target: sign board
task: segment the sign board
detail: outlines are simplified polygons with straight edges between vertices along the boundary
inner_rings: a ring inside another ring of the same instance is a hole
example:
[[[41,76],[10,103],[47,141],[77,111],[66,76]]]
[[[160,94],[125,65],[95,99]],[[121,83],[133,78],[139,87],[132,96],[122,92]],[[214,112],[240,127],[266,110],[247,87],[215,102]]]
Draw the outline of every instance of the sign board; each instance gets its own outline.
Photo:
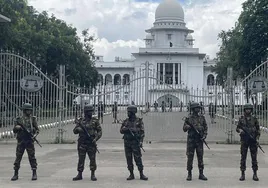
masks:
[[[249,80],[249,84],[248,86],[250,90],[254,93],[256,93],[263,92],[268,90],[268,84],[267,79],[261,76],[256,76],[258,77],[254,77]]]
[[[30,75],[23,77],[20,81],[20,87],[24,90],[28,92],[36,92],[38,91],[43,87],[44,83],[44,82],[40,77],[32,75]]]

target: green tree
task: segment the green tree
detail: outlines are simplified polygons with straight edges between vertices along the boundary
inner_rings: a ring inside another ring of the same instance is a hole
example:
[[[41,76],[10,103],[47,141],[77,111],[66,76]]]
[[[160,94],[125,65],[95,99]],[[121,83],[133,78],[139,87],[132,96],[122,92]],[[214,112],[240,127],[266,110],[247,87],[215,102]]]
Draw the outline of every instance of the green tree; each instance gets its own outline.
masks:
[[[12,49],[22,54],[27,54],[31,59],[42,71],[47,73],[52,76],[58,76],[58,72],[57,69],[60,64],[66,65],[66,73],[69,81],[74,81],[74,83],[89,86],[95,86],[97,82],[97,74],[92,57],[94,57],[94,53],[92,45],[94,38],[88,34],[87,30],[83,31],[83,41],[78,37],[76,28],[66,24],[63,20],[58,19],[53,15],[50,17],[46,11],[39,13],[32,7],[28,5],[26,0],[0,0],[1,13],[11,18],[12,22],[7,24],[1,25],[0,30],[0,49]]]
[[[243,5],[243,9],[241,14],[234,28],[233,28],[228,31],[223,31],[219,34],[219,38],[222,43],[219,51],[217,54],[217,64],[214,71],[219,75],[219,78],[224,79],[226,78],[227,67],[231,65],[234,69],[235,74],[234,77],[239,77],[243,78],[247,74],[263,61],[266,60],[268,53],[267,54],[268,44],[268,0],[247,0]]]

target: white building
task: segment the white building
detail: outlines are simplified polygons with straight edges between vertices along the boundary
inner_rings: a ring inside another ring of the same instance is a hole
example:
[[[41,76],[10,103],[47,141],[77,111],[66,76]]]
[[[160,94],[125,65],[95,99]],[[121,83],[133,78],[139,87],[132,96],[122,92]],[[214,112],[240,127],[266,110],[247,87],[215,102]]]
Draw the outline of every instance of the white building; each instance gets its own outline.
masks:
[[[207,59],[205,54],[199,53],[199,49],[194,47],[194,40],[191,33],[195,32],[187,27],[184,18],[184,13],[183,9],[177,0],[163,0],[156,9],[155,16],[155,21],[150,29],[144,30],[147,34],[145,38],[145,48],[139,48],[138,52],[132,53],[132,59],[123,59],[118,57],[112,62],[103,62],[103,56],[96,56],[96,60],[95,65],[99,73],[100,83],[97,90],[98,94],[102,95],[98,100],[103,100],[107,103],[113,103],[115,100],[122,104],[129,104],[132,100],[136,104],[143,105],[148,101],[151,105],[156,101],[160,104],[163,100],[168,104],[171,100],[173,105],[177,105],[182,101],[185,105],[190,99],[195,100],[193,96],[201,94],[196,89],[200,91],[209,89],[209,85],[214,85],[216,76],[211,70],[211,66],[215,65],[215,61]],[[146,73],[146,65],[149,66]],[[190,88],[196,88],[192,92]]]

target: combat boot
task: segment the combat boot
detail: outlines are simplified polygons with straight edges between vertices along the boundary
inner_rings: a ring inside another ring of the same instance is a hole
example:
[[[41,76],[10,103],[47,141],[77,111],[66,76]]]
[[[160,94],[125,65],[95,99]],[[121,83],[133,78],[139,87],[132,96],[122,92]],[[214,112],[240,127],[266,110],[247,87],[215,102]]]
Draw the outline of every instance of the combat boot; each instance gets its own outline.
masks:
[[[190,169],[188,172],[187,180],[186,178],[187,181],[191,181],[192,179],[192,173]]]
[[[82,180],[83,179],[82,176],[82,172],[78,172],[78,175],[72,179],[74,180],[72,181]]]
[[[130,171],[130,174],[128,178],[127,179],[127,180],[131,180],[135,179],[135,177],[133,171],[134,170]]]
[[[36,169],[32,170],[32,178],[33,182],[35,180],[37,180],[37,176]]]
[[[11,179],[11,181],[15,181],[18,180],[18,170],[15,170],[14,173],[14,175]]]
[[[241,176],[239,180],[242,181],[246,180],[245,179],[245,171],[241,171]]]
[[[97,178],[95,176],[95,171],[93,169],[91,172],[91,180],[93,181],[97,181]]]
[[[199,170],[199,179],[202,180],[207,181],[208,180],[207,177],[204,176],[203,171],[204,170]]]
[[[142,169],[140,172],[140,179],[143,180],[149,180],[147,179],[149,178],[144,175]]]
[[[259,181],[259,179],[257,175],[257,171],[255,170],[254,169],[253,180],[255,181]]]

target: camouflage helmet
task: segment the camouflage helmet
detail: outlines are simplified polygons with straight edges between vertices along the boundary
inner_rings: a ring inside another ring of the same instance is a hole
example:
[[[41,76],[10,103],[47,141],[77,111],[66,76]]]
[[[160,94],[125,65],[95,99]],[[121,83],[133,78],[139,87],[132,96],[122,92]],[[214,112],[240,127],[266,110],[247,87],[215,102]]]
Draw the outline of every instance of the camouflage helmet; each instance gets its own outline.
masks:
[[[84,106],[84,111],[88,111],[93,112],[94,110],[94,109],[93,105],[90,105],[88,104]]]
[[[200,108],[200,104],[196,102],[192,102],[190,105],[191,110],[192,109],[196,108]]]
[[[130,112],[138,113],[137,112],[137,107],[135,105],[131,105],[127,107],[127,111]]]
[[[249,109],[253,110],[251,109],[253,109],[253,105],[252,105],[249,103],[248,103],[244,105],[244,110]]]
[[[29,103],[24,103],[22,107],[22,110],[33,110],[33,108],[31,104]]]

